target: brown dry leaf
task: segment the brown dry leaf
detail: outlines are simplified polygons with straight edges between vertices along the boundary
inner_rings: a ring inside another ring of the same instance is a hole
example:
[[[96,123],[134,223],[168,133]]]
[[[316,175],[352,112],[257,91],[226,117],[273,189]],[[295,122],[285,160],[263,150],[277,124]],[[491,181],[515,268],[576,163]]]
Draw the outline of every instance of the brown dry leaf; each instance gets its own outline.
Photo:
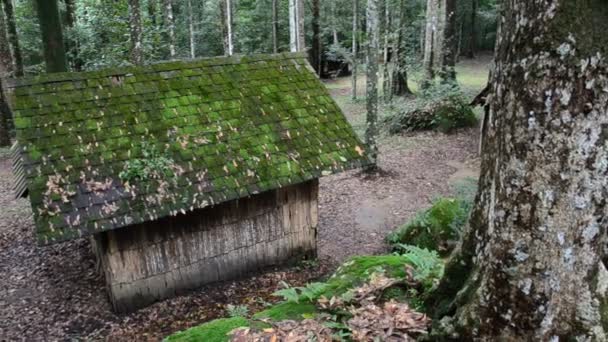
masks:
[[[413,310],[405,303],[399,303],[391,301],[386,303],[381,307],[371,303],[357,309],[352,310],[353,318],[347,321],[347,326],[351,329],[353,340],[364,342],[380,340],[381,341],[415,341],[415,336],[427,333],[431,321],[426,315]]]

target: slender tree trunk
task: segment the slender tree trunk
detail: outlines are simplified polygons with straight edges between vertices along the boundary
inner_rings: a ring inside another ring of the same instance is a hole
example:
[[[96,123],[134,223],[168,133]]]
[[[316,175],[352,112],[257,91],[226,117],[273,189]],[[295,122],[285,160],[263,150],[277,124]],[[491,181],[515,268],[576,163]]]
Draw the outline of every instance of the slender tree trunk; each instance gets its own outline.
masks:
[[[390,41],[390,35],[392,30],[391,25],[392,23],[390,11],[390,2],[386,0],[384,2],[384,25],[382,34],[383,36],[383,65],[384,63],[383,72],[383,87],[384,101],[389,102],[392,96],[391,92],[390,67],[389,53]]]
[[[130,58],[132,63],[136,65],[143,65],[144,61],[143,50],[143,36],[141,16],[141,12],[139,0],[128,0],[129,8],[129,24],[130,28],[131,48]]]
[[[463,238],[447,265],[446,274],[434,298],[441,304],[436,313],[450,315],[441,320],[444,332],[460,341],[607,341],[608,321],[606,309],[608,302],[607,240],[608,192],[608,118],[607,114],[608,62],[603,56],[608,55],[608,2],[598,0],[582,1],[556,0],[552,1],[504,1],[502,5],[494,70],[492,74],[483,145],[480,186],[468,227],[463,233]],[[443,329],[437,328],[433,334],[440,335]]]
[[[470,35],[467,47],[466,56],[470,58],[474,58],[476,53],[477,39],[477,20],[478,0],[471,0],[472,9],[471,10],[470,25],[469,29]]]
[[[444,42],[446,23],[446,13],[445,9],[447,0],[435,0],[435,30],[433,46],[433,66],[435,76],[440,75],[443,69],[444,55],[445,49]]]
[[[175,26],[172,0],[164,0],[165,14],[164,18],[165,20],[165,25],[167,29],[169,42],[169,54],[171,58],[174,58],[176,55]]]
[[[312,32],[313,30],[312,46],[310,52],[310,60],[311,64],[319,76],[321,73],[321,44],[320,21],[320,0],[312,0]]]
[[[12,59],[14,64],[14,71],[15,75],[19,77],[24,75],[24,70],[21,50],[18,36],[17,32],[16,25],[12,0],[2,0],[4,11],[6,18],[6,27],[12,55]]]
[[[392,79],[392,93],[398,96],[402,96],[411,94],[408,84],[407,65],[407,55],[405,34],[408,25],[407,18],[407,4],[406,0],[400,0],[400,18],[397,36],[397,41],[395,45],[394,60],[395,60]]]
[[[232,56],[234,52],[233,38],[232,15],[232,7],[231,0],[222,0],[221,8],[223,25],[222,25],[224,36],[224,53],[228,56]]]
[[[290,29],[290,43],[291,51],[294,52],[305,51],[304,17],[304,13],[303,0],[289,0]]]
[[[445,15],[443,32],[444,36],[443,41],[443,54],[442,71],[441,75],[443,83],[449,83],[456,84],[456,75],[455,68],[457,52],[456,53],[457,46],[456,25],[457,27],[456,7],[456,0],[444,0],[444,4],[445,6],[443,14]]]
[[[188,16],[189,37],[190,49],[190,58],[194,59],[195,57],[196,59],[196,46],[195,39],[194,18],[194,13],[192,5],[192,0],[187,0]]]
[[[4,98],[4,94],[2,88],[2,78],[8,76],[13,65],[11,52],[9,47],[7,27],[2,14],[0,14],[0,147],[10,146],[9,121],[10,113],[6,102]]]
[[[379,50],[380,46],[379,41],[380,37],[379,22],[379,11],[378,0],[367,0],[366,28],[367,32],[367,56],[366,60],[367,64],[367,113],[365,138],[371,160],[376,165],[377,161],[378,149],[376,140],[378,133],[377,121],[378,109],[378,87],[377,89],[379,68],[378,69]]]
[[[61,72],[65,72],[68,70],[63,35],[58,7],[57,0],[36,0],[38,16],[40,23],[40,27],[46,65],[46,69],[48,73]]]
[[[279,31],[278,24],[278,0],[272,0],[272,37],[273,53],[277,54],[279,50],[278,47],[278,29]]]
[[[331,23],[332,36],[333,40],[333,45],[338,45],[339,43],[338,33],[337,24],[337,19],[338,17],[336,8],[336,4],[337,0],[331,0],[331,10],[332,14],[331,14],[333,19],[330,21]]]
[[[359,10],[358,6],[359,0],[353,0],[353,19],[352,42],[352,98],[353,100],[357,99],[357,91],[358,57],[358,52],[357,48],[358,38],[358,30]]]
[[[433,82],[435,75],[434,67],[435,53],[436,50],[435,45],[435,37],[437,29],[437,14],[436,9],[438,0],[427,0],[426,13],[426,26],[424,46],[423,68],[424,70],[424,79],[422,84],[423,88],[427,87]]]

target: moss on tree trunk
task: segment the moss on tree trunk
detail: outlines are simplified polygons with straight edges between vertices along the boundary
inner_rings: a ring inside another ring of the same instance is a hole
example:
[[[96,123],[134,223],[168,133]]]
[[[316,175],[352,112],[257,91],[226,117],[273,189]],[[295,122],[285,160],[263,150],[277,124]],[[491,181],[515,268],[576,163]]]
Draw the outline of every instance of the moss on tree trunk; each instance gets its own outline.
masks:
[[[604,263],[606,259],[608,176],[608,115],[608,65],[606,61],[608,17],[608,2],[599,0],[566,1],[535,1],[505,1],[502,6],[495,69],[492,76],[482,154],[482,170],[476,204],[463,238],[448,264],[445,277],[433,298],[436,320],[435,339],[480,340],[579,340],[602,341],[607,339],[607,314],[608,274]]]

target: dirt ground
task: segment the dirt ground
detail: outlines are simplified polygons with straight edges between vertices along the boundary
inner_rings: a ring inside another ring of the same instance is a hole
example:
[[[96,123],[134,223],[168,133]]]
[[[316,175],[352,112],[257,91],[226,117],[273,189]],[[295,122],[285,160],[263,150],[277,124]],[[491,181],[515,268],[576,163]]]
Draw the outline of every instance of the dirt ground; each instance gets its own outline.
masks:
[[[35,244],[32,214],[26,199],[15,200],[11,191],[12,180],[9,161],[5,153],[0,153],[0,341],[24,340],[28,341],[85,339],[134,340],[158,340],[171,333],[225,315],[226,304],[245,304],[253,311],[260,310],[267,301],[272,301],[271,293],[280,287],[282,280],[296,286],[327,274],[340,262],[352,255],[383,253],[387,250],[383,240],[387,233],[413,216],[416,211],[425,208],[436,196],[450,194],[450,184],[464,178],[477,176],[477,129],[469,129],[450,135],[429,132],[381,138],[380,147],[380,174],[371,176],[354,171],[322,178],[320,191],[319,262],[275,270],[244,280],[218,284],[202,288],[187,295],[162,302],[128,315],[117,315],[112,313],[105,294],[102,277],[96,272],[95,260],[87,240],[83,239],[40,248]],[[351,122],[360,120],[363,104],[345,100],[349,93],[336,84],[330,84],[332,93],[347,113]]]

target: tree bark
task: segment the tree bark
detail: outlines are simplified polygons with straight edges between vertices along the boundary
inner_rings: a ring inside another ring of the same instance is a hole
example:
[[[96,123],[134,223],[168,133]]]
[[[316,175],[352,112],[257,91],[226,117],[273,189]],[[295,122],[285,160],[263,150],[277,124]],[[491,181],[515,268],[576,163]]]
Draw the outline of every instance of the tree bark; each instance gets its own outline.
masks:
[[[457,31],[456,0],[444,0],[444,9],[442,14],[446,17],[442,18],[444,23],[443,28],[443,42],[442,46],[443,50],[442,57],[443,58],[441,70],[441,76],[444,83],[456,84],[456,73],[455,68],[457,52]]]
[[[279,49],[278,46],[278,29],[279,31],[278,24],[278,0],[272,0],[272,37],[273,53],[277,54]]]
[[[608,63],[605,58],[608,53],[608,21],[608,3],[600,0],[576,1],[557,0],[553,1],[506,1],[502,3],[495,61],[486,111],[488,119],[484,126],[481,174],[476,202],[462,239],[447,266],[445,276],[434,297],[436,318],[446,315],[433,334],[444,334],[457,340],[504,341],[606,341],[608,325],[608,278],[607,263],[608,169],[608,95]]]
[[[357,91],[358,57],[358,52],[357,48],[358,38],[358,30],[359,10],[358,6],[359,0],[353,0],[353,18],[352,41],[352,98],[353,100],[357,99]]]
[[[48,73],[61,72],[68,72],[64,41],[58,7],[57,0],[36,0],[38,16],[40,23],[40,27],[46,65],[46,70]]]
[[[131,49],[130,58],[132,63],[136,65],[143,65],[144,61],[143,50],[143,36],[141,16],[141,11],[140,4],[139,0],[128,0],[129,10],[129,25],[130,29]]]
[[[312,46],[310,52],[310,62],[313,67],[319,76],[321,73],[321,43],[320,20],[320,0],[312,0],[312,29],[313,33],[312,42]]]
[[[377,121],[378,109],[378,76],[379,42],[380,35],[379,24],[379,15],[378,0],[367,0],[366,24],[367,36],[367,56],[366,60],[367,64],[367,101],[366,106],[367,112],[365,138],[367,146],[369,150],[368,154],[374,165],[376,165],[377,161],[378,150],[376,141],[378,133]]]
[[[12,60],[14,65],[14,70],[15,76],[19,77],[24,75],[24,70],[20,45],[17,32],[15,19],[13,7],[11,0],[2,0],[4,11],[6,18],[6,23],[5,23],[12,56]]]
[[[397,34],[397,39],[394,51],[394,64],[392,80],[392,94],[398,96],[410,95],[412,93],[408,85],[406,39],[405,34],[408,26],[407,17],[407,4],[406,0],[400,0],[400,15],[399,28]]]
[[[4,20],[4,16],[0,13],[0,147],[9,146],[11,142],[10,139],[9,124],[10,112],[8,111],[8,107],[4,98],[4,94],[2,88],[2,78],[7,76],[13,65],[12,57],[8,41],[8,34],[6,24]]]
[[[175,26],[172,0],[164,0],[165,14],[164,18],[165,22],[165,25],[167,29],[169,44],[169,54],[171,58],[174,58],[176,55]]]

